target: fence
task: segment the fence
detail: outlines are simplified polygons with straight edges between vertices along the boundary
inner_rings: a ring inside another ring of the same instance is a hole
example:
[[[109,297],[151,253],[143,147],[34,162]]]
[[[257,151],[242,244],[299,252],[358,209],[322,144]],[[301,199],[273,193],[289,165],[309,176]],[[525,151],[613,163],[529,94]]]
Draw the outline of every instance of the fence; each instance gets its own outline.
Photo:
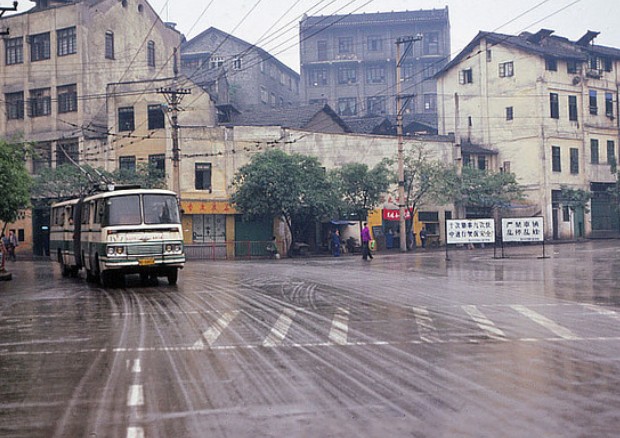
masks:
[[[271,254],[267,251],[267,247],[272,241],[212,241],[214,242],[187,244],[185,246],[185,253],[188,260],[193,260],[239,259],[268,258]],[[282,256],[286,256],[286,249],[283,241],[275,241],[279,252]]]

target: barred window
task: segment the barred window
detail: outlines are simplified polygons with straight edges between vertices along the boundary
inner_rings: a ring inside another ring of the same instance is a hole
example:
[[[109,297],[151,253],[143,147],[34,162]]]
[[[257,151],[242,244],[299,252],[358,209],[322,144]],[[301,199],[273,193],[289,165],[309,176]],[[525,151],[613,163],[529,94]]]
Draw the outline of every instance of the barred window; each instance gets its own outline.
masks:
[[[57,31],[57,52],[58,56],[64,56],[77,53],[76,36],[76,27],[69,27],[71,28],[62,29]]]
[[[5,40],[6,64],[7,65],[19,64],[23,63],[23,37],[18,37],[14,38],[10,38]]]
[[[30,90],[29,111],[29,117],[35,117],[46,116],[51,114],[51,92],[50,88],[44,88],[40,89]]]
[[[122,107],[118,109],[118,121],[119,119],[118,128],[119,131],[132,131],[135,129],[134,114],[134,107]]]
[[[9,93],[5,94],[7,120],[18,119],[24,119],[24,92],[17,92],[15,93]]]
[[[77,103],[77,88],[75,84],[63,86],[57,88],[58,98],[58,112],[61,113],[74,112],[78,110]]]
[[[50,32],[30,36],[31,52],[31,61],[35,62],[50,59]]]

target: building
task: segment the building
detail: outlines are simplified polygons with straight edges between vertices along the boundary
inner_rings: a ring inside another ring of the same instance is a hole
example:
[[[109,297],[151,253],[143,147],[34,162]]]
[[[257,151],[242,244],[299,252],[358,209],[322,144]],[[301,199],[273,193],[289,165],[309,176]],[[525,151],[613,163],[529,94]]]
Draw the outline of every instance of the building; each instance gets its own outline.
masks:
[[[0,49],[0,88],[3,100],[4,114],[0,119],[0,137],[7,139],[17,139],[33,143],[37,156],[28,165],[31,172],[36,175],[41,169],[71,162],[105,166],[108,170],[116,169],[116,157],[110,161],[109,133],[124,130],[115,124],[120,120],[109,118],[109,84],[142,82],[142,86],[132,98],[140,101],[139,94],[156,86],[152,81],[158,78],[170,78],[175,76],[178,62],[176,53],[181,41],[181,34],[162,22],[146,0],[36,0],[33,8],[25,12],[4,17],[0,21],[0,28],[9,30]],[[45,254],[47,208],[24,213],[24,220],[8,227],[23,231],[24,241],[21,250],[31,250],[31,242],[37,254]]]
[[[433,120],[431,124],[436,125],[436,108],[437,94],[434,76],[450,59],[450,30],[448,7],[444,9],[381,13],[305,17],[300,23],[301,103],[327,103],[342,117],[361,116],[396,115],[397,38],[422,36],[420,41],[401,45],[403,113]]]
[[[243,40],[213,27],[211,27],[192,39],[183,43],[181,47],[181,72],[216,97],[221,119],[226,123],[229,119],[231,106],[238,111],[254,108],[283,108],[297,106],[299,102],[299,74],[262,49]]]
[[[471,143],[496,152],[497,170],[512,171],[524,188],[530,213],[544,217],[546,238],[560,239],[617,236],[619,228],[618,214],[607,191],[616,180],[609,168],[617,161],[619,138],[618,111],[618,87],[620,83],[620,50],[593,44],[598,33],[589,31],[577,41],[553,35],[553,31],[544,29],[536,33],[523,33],[518,36],[481,32],[437,75],[439,103],[439,134],[454,133],[457,144]],[[582,208],[572,208],[569,200],[562,195],[563,188],[593,192],[589,213]]]

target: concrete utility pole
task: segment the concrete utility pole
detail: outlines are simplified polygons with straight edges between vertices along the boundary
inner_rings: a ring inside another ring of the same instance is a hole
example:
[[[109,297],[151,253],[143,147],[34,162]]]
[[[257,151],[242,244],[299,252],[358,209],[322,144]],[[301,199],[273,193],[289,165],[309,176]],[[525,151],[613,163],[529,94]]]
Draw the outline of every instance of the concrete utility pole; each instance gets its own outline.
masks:
[[[403,118],[401,81],[402,69],[402,61],[407,55],[412,47],[414,42],[422,40],[422,36],[419,35],[415,37],[400,37],[396,40],[397,56],[397,115],[396,119],[397,123],[398,147],[398,186],[399,220],[399,242],[401,252],[407,252],[407,242],[405,213],[405,194],[404,161]],[[400,50],[401,44],[409,44],[401,59]]]
[[[168,104],[168,110],[171,114],[172,140],[172,151],[173,155],[172,159],[173,163],[173,191],[175,191],[180,199],[181,195],[180,176],[179,132],[178,117],[179,105],[185,95],[191,94],[191,89],[181,89],[176,87],[158,88],[157,92],[164,95]]]
[[[0,6],[0,17],[2,17],[6,11],[17,11],[18,3],[17,1],[14,1],[12,7],[4,7]],[[0,36],[5,36],[9,35],[9,28],[5,30],[0,31]]]

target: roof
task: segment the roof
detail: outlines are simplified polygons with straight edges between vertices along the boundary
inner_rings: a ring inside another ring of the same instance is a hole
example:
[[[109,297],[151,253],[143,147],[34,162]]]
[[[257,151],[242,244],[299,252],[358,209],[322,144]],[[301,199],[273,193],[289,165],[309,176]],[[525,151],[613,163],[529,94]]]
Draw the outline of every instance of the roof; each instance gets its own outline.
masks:
[[[326,104],[315,104],[311,105],[303,105],[295,107],[280,108],[274,109],[270,108],[266,109],[262,108],[244,111],[243,113],[234,119],[232,124],[236,126],[280,126],[285,128],[300,129],[307,128],[312,119],[320,112],[324,112],[329,117],[346,132],[351,132],[351,130],[343,120]]]
[[[333,27],[346,26],[369,25],[375,24],[380,25],[404,23],[410,23],[416,21],[444,21],[448,22],[448,7],[441,9],[422,10],[412,11],[385,12],[339,15],[317,16],[310,16],[304,17],[300,23],[300,29],[314,27]]]
[[[552,35],[554,31],[547,29],[542,29],[534,34],[525,31],[519,35],[511,35],[480,31],[468,45],[451,61],[438,72],[436,76],[440,76],[447,71],[475,52],[479,51],[479,44],[482,39],[486,39],[490,45],[501,45],[510,47],[543,57],[580,61],[585,62],[591,54],[620,59],[620,49],[595,45],[590,43],[598,33],[589,31],[577,42],[571,41],[564,37]]]
[[[499,152],[489,149],[485,148],[479,145],[466,142],[461,144],[461,152],[464,153],[480,155],[497,155]]]

